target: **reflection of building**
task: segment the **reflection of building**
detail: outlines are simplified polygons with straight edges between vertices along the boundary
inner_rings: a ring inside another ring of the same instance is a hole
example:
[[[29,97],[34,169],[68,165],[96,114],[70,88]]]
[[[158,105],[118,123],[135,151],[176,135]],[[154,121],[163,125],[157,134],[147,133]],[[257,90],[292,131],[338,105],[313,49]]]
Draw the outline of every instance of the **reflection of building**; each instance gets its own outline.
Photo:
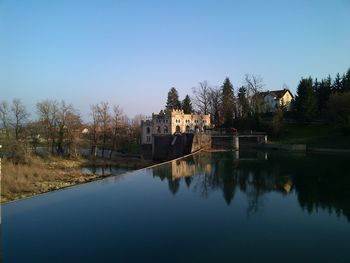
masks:
[[[200,167],[199,164],[196,165],[195,162],[190,162],[186,160],[176,160],[178,161],[174,161],[171,163],[172,167],[172,178],[173,180],[179,178],[193,176],[196,174],[210,174],[212,171],[212,167],[210,162],[208,163],[200,163]]]
[[[152,114],[152,118],[147,120],[142,121],[142,144],[152,144],[152,135],[172,135],[176,133],[190,133],[203,131],[208,127],[210,127],[210,115],[198,114],[184,114],[183,110],[171,110],[173,111],[166,112],[162,111],[158,114]]]
[[[194,163],[190,163],[183,160],[179,160],[177,161],[172,161],[171,165],[172,171],[172,179],[190,176],[194,175],[196,168]]]

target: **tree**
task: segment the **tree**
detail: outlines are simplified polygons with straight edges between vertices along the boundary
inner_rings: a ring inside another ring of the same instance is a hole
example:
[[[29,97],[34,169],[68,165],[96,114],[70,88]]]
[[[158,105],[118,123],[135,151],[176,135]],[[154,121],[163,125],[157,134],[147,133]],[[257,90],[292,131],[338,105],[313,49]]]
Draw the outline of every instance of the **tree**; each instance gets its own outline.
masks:
[[[57,101],[55,100],[44,100],[44,101],[37,103],[37,114],[38,112],[40,122],[42,123],[46,131],[45,135],[48,146],[50,145],[50,140],[51,142],[51,153],[54,154],[55,152],[56,137],[58,121],[59,105]]]
[[[91,126],[91,133],[90,137],[91,143],[91,155],[94,157],[92,158],[96,158],[97,152],[98,136],[99,126],[98,109],[98,105],[96,104],[90,106],[91,112],[92,121]]]
[[[258,94],[261,92],[263,85],[264,87],[263,80],[260,76],[253,75],[247,74],[245,76],[245,83],[244,85],[246,89],[248,100],[250,105],[250,109],[252,113],[255,117],[258,122],[259,116],[259,115],[262,111],[263,103],[263,98]]]
[[[112,124],[112,128],[113,132],[112,137],[112,149],[111,149],[109,158],[111,159],[112,157],[112,155],[116,148],[117,138],[118,130],[121,126],[123,111],[118,105],[114,105],[113,108],[113,112],[111,120]]]
[[[230,81],[228,77],[224,80],[224,82],[222,86],[222,104],[223,122],[223,126],[226,127],[232,127],[233,125],[234,111],[234,91],[233,86]]]
[[[218,88],[210,88],[209,97],[209,112],[211,116],[211,123],[215,125],[215,127],[219,127],[221,122],[220,117],[221,119],[221,114],[222,98],[221,89],[217,87]]]
[[[332,81],[330,76],[329,75],[327,79],[323,79],[318,85],[316,83],[313,88],[316,93],[318,109],[318,113],[319,112],[321,116],[325,116],[328,111],[328,106],[329,98],[331,94]]]
[[[26,109],[24,105],[22,103],[20,99],[14,99],[12,103],[12,105],[11,110],[14,116],[14,120],[13,126],[15,130],[15,139],[18,140],[19,138],[19,134],[21,130],[25,120],[28,118],[29,114]]]
[[[238,103],[240,115],[240,117],[245,118],[246,118],[249,116],[250,112],[249,102],[247,96],[247,91],[246,87],[242,86],[238,91]]]
[[[332,94],[330,98],[330,112],[333,119],[338,126],[342,131],[345,134],[350,134],[350,91],[349,91],[342,94],[338,93]]]
[[[98,104],[97,107],[97,113],[99,126],[102,134],[102,157],[104,157],[104,154],[106,146],[107,139],[111,121],[111,116],[109,112],[109,106],[108,102],[100,102],[99,106]]]
[[[333,82],[331,89],[332,89],[332,93],[341,92],[342,90],[342,80],[339,73],[338,72]]]
[[[2,123],[3,129],[4,129],[6,134],[6,138],[9,139],[10,135],[10,121],[11,123],[10,114],[10,109],[8,103],[5,101],[1,101],[0,104],[0,119]]]
[[[181,102],[180,104],[178,93],[177,91],[173,86],[169,91],[168,93],[166,106],[166,110],[170,111],[174,109],[181,109]]]
[[[193,110],[191,100],[189,96],[190,95],[186,95],[186,96],[182,102],[182,108],[185,114],[189,114],[193,113]]]
[[[310,121],[315,115],[317,108],[316,96],[315,95],[313,89],[313,82],[311,77],[307,78],[302,78],[298,86],[297,90],[297,94],[295,100],[295,105],[297,114],[299,118],[306,121]]]
[[[277,105],[275,112],[274,110],[272,121],[270,127],[273,135],[280,135],[281,132],[283,128],[284,120],[284,114],[286,110],[286,107],[283,105]]]
[[[210,101],[210,97],[209,99],[210,93],[210,88],[206,80],[202,82],[200,82],[198,87],[196,89],[195,86],[192,90],[194,95],[194,103],[198,111],[202,114],[208,114],[209,107]]]
[[[81,126],[81,122],[80,117],[76,110],[72,104],[66,104],[65,101],[62,101],[57,115],[58,136],[57,143],[57,153],[63,155],[65,149],[70,153],[68,154],[76,156],[78,155],[77,145],[77,139],[75,135],[75,131]]]
[[[349,68],[346,73],[346,74],[343,75],[342,80],[342,92],[345,92],[350,91],[350,68]]]

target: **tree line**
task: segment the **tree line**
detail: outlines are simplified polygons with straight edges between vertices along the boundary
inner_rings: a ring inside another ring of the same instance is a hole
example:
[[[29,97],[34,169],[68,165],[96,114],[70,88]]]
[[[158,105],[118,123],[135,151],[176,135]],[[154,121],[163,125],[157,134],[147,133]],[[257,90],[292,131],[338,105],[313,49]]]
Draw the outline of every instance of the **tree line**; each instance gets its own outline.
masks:
[[[91,105],[90,112],[92,119],[90,123],[83,123],[80,113],[74,106],[63,101],[59,102],[55,100],[45,100],[41,101],[36,104],[36,110],[37,118],[33,120],[29,119],[30,115],[25,106],[20,99],[15,99],[10,103],[3,101],[0,102],[0,119],[1,123],[0,136],[0,142],[6,155],[20,162],[25,161],[30,154],[34,153],[38,153],[37,148],[45,149],[46,154],[65,156],[78,157],[81,153],[83,149],[90,149],[90,155],[96,158],[98,149],[100,149],[102,157],[107,157],[112,158],[113,153],[117,151],[125,153],[130,153],[137,152],[137,147],[141,144],[140,140],[141,130],[140,125],[144,115],[137,115],[132,119],[127,118],[122,109],[117,105],[111,105],[107,102]]]
[[[216,127],[233,127],[236,119],[256,119],[256,116],[262,112],[262,107],[263,101],[256,95],[262,91],[262,87],[264,86],[262,78],[259,76],[246,74],[243,85],[237,90],[236,94],[233,86],[229,78],[226,78],[221,86],[210,86],[207,81],[200,82],[197,87],[192,88],[192,98],[187,94],[181,102],[179,99],[178,91],[173,87],[169,90],[165,107],[165,110],[178,109],[182,109],[185,114],[197,113],[200,114],[211,114],[211,123]]]
[[[259,76],[251,74],[246,74],[242,85],[235,90],[229,78],[225,78],[221,86],[210,86],[207,81],[200,82],[198,86],[192,89],[192,96],[186,95],[184,99],[180,102],[178,92],[174,87],[169,90],[165,107],[165,110],[178,109],[182,109],[185,114],[197,113],[211,115],[211,123],[216,127],[234,127],[246,129],[258,129],[269,132],[272,134],[278,134],[282,132],[286,114],[291,121],[304,123],[316,121],[329,122],[335,123],[345,134],[350,133],[350,69],[341,76],[339,72],[333,80],[330,76],[321,80],[309,78],[302,78],[297,88],[297,93],[291,104],[290,111],[287,115],[287,110],[286,105],[277,105],[271,117],[264,110],[265,103],[262,91],[264,86],[263,79]],[[283,89],[289,89],[285,85]]]
[[[293,107],[296,119],[303,122],[318,121],[322,121],[336,124],[345,134],[350,134],[350,68],[341,77],[339,72],[333,80],[330,75],[329,76],[319,81],[316,77],[314,80],[311,76],[307,78],[302,78],[299,83],[296,96],[293,102]]]

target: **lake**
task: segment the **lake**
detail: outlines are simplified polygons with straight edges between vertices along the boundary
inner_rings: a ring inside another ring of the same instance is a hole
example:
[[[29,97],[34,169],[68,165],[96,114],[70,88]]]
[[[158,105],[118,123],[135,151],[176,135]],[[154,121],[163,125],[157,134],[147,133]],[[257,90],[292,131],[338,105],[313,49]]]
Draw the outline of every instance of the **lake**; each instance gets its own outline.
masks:
[[[213,262],[350,262],[350,188],[349,155],[342,155],[251,151],[247,152],[233,152],[201,153],[154,167],[110,177],[102,180],[2,205],[2,250],[3,262]]]

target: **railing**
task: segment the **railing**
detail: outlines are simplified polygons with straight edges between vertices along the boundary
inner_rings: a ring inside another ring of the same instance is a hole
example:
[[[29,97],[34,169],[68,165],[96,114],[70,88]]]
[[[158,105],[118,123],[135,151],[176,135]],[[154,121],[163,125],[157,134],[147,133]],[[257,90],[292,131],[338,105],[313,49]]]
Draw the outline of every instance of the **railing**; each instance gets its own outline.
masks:
[[[217,136],[221,136],[219,135],[226,136],[235,136],[246,135],[259,136],[263,136],[267,134],[264,132],[259,132],[251,130],[249,130],[237,131],[236,129],[232,128],[217,128],[219,129],[214,129],[208,130],[206,130],[212,134],[210,135]]]

